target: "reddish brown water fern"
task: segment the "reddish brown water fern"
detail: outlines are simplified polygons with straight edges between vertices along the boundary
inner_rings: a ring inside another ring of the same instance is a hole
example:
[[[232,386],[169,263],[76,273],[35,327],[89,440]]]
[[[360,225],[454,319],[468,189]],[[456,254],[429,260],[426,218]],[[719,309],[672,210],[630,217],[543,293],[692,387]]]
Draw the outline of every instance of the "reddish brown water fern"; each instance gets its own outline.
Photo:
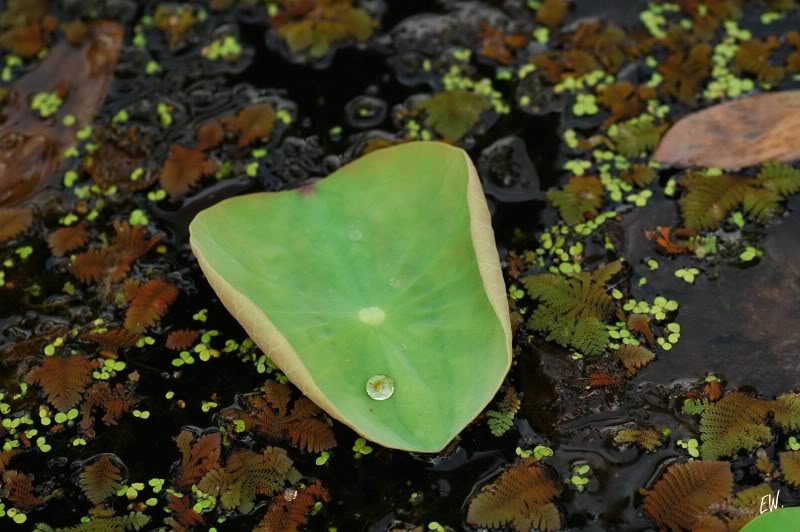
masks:
[[[6,470],[2,476],[2,487],[3,499],[12,502],[13,506],[23,510],[29,510],[45,503],[46,500],[34,494],[33,489],[33,480],[31,476],[12,470]]]
[[[79,482],[84,494],[94,505],[98,505],[114,495],[122,486],[122,471],[113,455],[104,454],[90,464],[85,466],[79,477]]]
[[[272,495],[284,489],[287,484],[295,484],[301,477],[284,449],[273,447],[266,447],[261,454],[250,450],[237,450],[229,456],[224,468],[216,467],[211,470],[203,477],[198,486],[204,492],[219,499],[222,507],[226,510],[236,510],[242,513],[248,513],[254,510],[256,495]]]
[[[0,208],[0,243],[13,239],[24,232],[32,224],[32,211],[28,208]]]
[[[647,349],[641,346],[631,345],[626,344],[621,346],[617,350],[614,355],[623,365],[627,369],[629,376],[634,376],[638,370],[645,366],[655,359],[655,355]]]
[[[70,252],[83,246],[88,242],[88,234],[86,230],[86,225],[85,221],[75,226],[69,227],[63,227],[56,230],[51,233],[48,238],[48,244],[54,256],[60,257]]]
[[[254,532],[298,532],[306,522],[310,511],[317,501],[329,502],[331,496],[318,480],[303,489],[298,491],[295,497],[291,499],[284,497],[275,497],[268,511],[254,529]]]
[[[191,149],[176,144],[171,147],[168,158],[164,164],[160,177],[161,185],[173,200],[184,195],[197,185],[201,177],[212,174],[218,168],[215,162],[209,161],[200,149]]]
[[[688,463],[671,465],[663,476],[650,491],[643,490],[645,494],[644,511],[663,528],[674,530],[693,530],[703,519],[720,510],[732,494],[733,482],[730,466],[727,462],[707,461],[693,461]]]
[[[246,146],[257,140],[267,140],[271,135],[276,123],[276,113],[271,103],[259,103],[247,107],[239,111],[236,115],[224,118],[223,123],[226,129],[231,132],[240,135],[238,143],[241,146]]]
[[[94,423],[93,410],[98,409],[104,412],[102,422],[108,425],[115,425],[121,416],[130,411],[140,402],[141,398],[133,393],[130,389],[121,384],[117,384],[113,387],[107,382],[97,382],[87,391],[84,402],[81,407],[82,418],[80,424],[81,429],[88,434],[92,429]]]
[[[83,283],[98,283],[107,279],[113,282],[119,282],[125,277],[133,263],[157,244],[160,239],[156,236],[150,240],[146,240],[145,231],[141,226],[132,227],[126,222],[116,221],[114,225],[116,236],[112,244],[104,248],[92,249],[77,256],[70,268],[70,272]]]
[[[526,532],[532,528],[544,530],[557,530],[561,525],[559,510],[552,501],[560,491],[560,485],[544,467],[538,465],[534,459],[529,459],[506,470],[496,481],[485,487],[470,502],[467,519],[470,524],[485,527],[494,527],[511,526],[520,532]]]
[[[82,395],[91,381],[92,377],[92,371],[97,365],[88,358],[78,355],[64,356],[54,355],[44,359],[41,365],[29,371],[25,379],[27,384],[37,384],[41,386],[49,402],[60,411],[67,411],[79,403]]]
[[[204,519],[202,515],[194,511],[190,497],[186,496],[178,497],[171,494],[168,497],[169,502],[168,506],[172,512],[172,517],[168,518],[164,523],[172,526],[174,530],[191,529],[191,527],[204,524]]]
[[[250,396],[245,399],[245,411],[231,410],[224,412],[230,417],[237,417],[244,420],[247,428],[279,440],[290,440],[294,445],[312,452],[318,452],[334,447],[336,443],[332,428],[326,423],[323,412],[309,399],[302,397],[295,401],[290,412],[291,386],[268,380],[262,388],[262,393]]]
[[[138,289],[128,310],[125,321],[125,328],[132,332],[141,333],[161,319],[175,300],[178,294],[176,286],[162,279],[153,279]]]
[[[171,350],[178,351],[188,349],[193,346],[195,341],[200,335],[200,331],[194,330],[183,329],[172,331],[166,339],[166,347]]]
[[[201,478],[213,468],[219,465],[221,449],[221,434],[217,432],[207,434],[197,437],[194,432],[183,430],[176,439],[176,443],[181,453],[181,460],[176,477],[176,484],[180,487],[185,488],[197,483]]]
[[[21,453],[21,451],[16,449],[9,450],[0,451],[0,473],[6,471],[7,467],[8,467],[10,462],[13,458]]]
[[[140,336],[138,333],[133,332],[122,329],[113,329],[103,332],[81,334],[80,339],[97,343],[103,351],[115,352],[119,349],[128,348],[135,345]]]
[[[642,314],[631,314],[627,320],[627,328],[631,331],[641,334],[646,340],[649,346],[653,346],[655,342],[655,338],[650,325],[651,320],[649,316]]]

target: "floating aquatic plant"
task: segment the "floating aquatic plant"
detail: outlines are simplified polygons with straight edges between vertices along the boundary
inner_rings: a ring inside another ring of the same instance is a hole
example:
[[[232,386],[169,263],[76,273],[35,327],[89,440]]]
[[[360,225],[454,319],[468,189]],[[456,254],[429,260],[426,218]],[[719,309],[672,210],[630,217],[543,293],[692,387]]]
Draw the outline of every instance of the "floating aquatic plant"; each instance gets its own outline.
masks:
[[[706,406],[702,414],[700,429],[703,441],[701,451],[703,458],[707,460],[713,460],[721,457],[734,455],[741,449],[751,450],[769,441],[772,436],[772,432],[765,422],[770,409],[769,403],[765,401],[754,399],[742,393],[733,392],[727,394],[720,400]]]
[[[482,113],[492,107],[489,101],[484,95],[464,90],[452,90],[438,93],[426,100],[417,103],[416,107],[426,112],[425,125],[434,130],[446,140],[450,142],[458,141],[477,123]]]
[[[467,517],[469,523],[479,526],[490,527],[499,527],[510,525],[520,532],[527,531],[533,528],[544,530],[557,530],[562,526],[559,510],[552,501],[560,493],[560,486],[546,466],[538,465],[535,459],[528,459],[505,470],[497,480],[483,488],[470,502]]]
[[[664,475],[651,489],[645,492],[644,511],[661,526],[675,530],[694,529],[702,519],[719,507],[730,497],[734,485],[729,463],[709,461],[695,461],[683,464],[674,464],[669,467]]]
[[[493,435],[497,436],[501,436],[505,433],[512,427],[514,418],[520,407],[520,401],[513,387],[509,387],[504,397],[497,406],[497,409],[487,410],[486,415],[488,418],[488,425]]]
[[[612,262],[591,273],[582,272],[570,277],[553,274],[542,274],[525,278],[524,283],[530,297],[542,301],[530,317],[529,325],[533,330],[547,333],[546,341],[554,341],[565,347],[571,347],[586,355],[600,355],[605,349],[608,342],[608,334],[603,321],[610,317],[614,302],[612,298],[605,290],[605,284],[621,270],[621,262]]]
[[[374,152],[339,170],[326,180],[289,192],[256,194],[228,200],[198,215],[191,225],[193,250],[214,289],[256,342],[301,390],[332,416],[349,425],[369,439],[386,446],[438,452],[492,399],[510,365],[510,329],[506,297],[480,182],[465,152],[439,143],[410,143]],[[392,396],[377,402],[366,393],[367,382],[375,375],[385,375],[395,383]],[[298,216],[305,220],[302,225],[284,223]],[[466,388],[472,390],[468,397],[453,394]]]
[[[272,23],[278,33],[286,42],[292,53],[307,53],[314,59],[324,56],[332,46],[346,40],[364,41],[370,37],[377,23],[366,10],[353,6],[353,0],[282,0],[285,9],[272,17]]]

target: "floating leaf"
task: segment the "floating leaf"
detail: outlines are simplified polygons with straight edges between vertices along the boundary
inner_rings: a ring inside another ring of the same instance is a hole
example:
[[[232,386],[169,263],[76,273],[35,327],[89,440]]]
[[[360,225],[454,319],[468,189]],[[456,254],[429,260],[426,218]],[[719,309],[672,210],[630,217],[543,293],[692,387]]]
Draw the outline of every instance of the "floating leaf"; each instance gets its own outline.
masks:
[[[175,286],[162,279],[153,279],[140,288],[133,299],[126,315],[125,328],[131,332],[140,333],[157,322],[164,314],[177,297],[178,292]]]
[[[285,3],[288,8],[271,19],[278,33],[287,43],[291,52],[295,53],[306,52],[313,58],[319,58],[325,55],[333,45],[349,39],[364,41],[368,39],[378,24],[366,10],[353,7],[353,0],[290,0]]]
[[[447,141],[454,142],[462,138],[478,121],[482,113],[491,107],[487,98],[480,94],[463,90],[452,90],[438,93],[427,99],[416,104],[417,108],[425,111],[427,115],[425,119],[426,126],[434,130]]]
[[[217,432],[201,435],[195,440],[194,432],[183,430],[176,439],[176,443],[182,455],[181,461],[176,478],[176,484],[180,487],[185,488],[197,483],[207,473],[219,465],[221,446],[221,434]]]
[[[295,497],[288,501],[286,497],[278,497],[274,498],[268,511],[254,529],[254,532],[298,532],[306,522],[309,514],[317,501],[330,502],[330,496],[327,490],[323,488],[318,480],[303,489],[298,491]]]
[[[24,381],[29,384],[39,384],[42,388],[50,403],[60,411],[65,412],[75,406],[81,400],[81,396],[92,379],[92,372],[95,366],[93,362],[85,357],[78,355],[65,356],[56,355],[45,358],[41,365],[29,371]]]
[[[728,169],[737,169],[775,160],[790,161],[800,158],[800,138],[795,133],[800,125],[800,91],[785,91],[751,96],[713,106],[683,118],[669,130],[653,156],[660,164],[679,167],[698,166]]]
[[[530,459],[509,468],[494,482],[482,489],[470,502],[467,518],[468,523],[483,527],[499,527],[510,525],[520,532],[527,532],[533,528],[544,530],[556,530],[562,527],[558,508],[551,502],[561,490],[559,484],[544,467],[537,464],[535,459]]]
[[[113,495],[121,488],[122,472],[113,455],[104,454],[90,464],[85,466],[79,477],[80,481],[80,485],[85,495],[92,503],[96,505],[100,504]]]
[[[164,190],[174,199],[181,197],[192,189],[202,176],[209,175],[216,171],[217,165],[212,161],[207,160],[203,152],[198,149],[190,149],[176,144],[171,147],[168,158],[164,164],[160,176],[160,183]]]
[[[218,499],[225,510],[236,510],[242,513],[248,513],[253,510],[257,495],[271,495],[283,490],[287,483],[292,485],[302,477],[293,465],[285,450],[274,447],[266,447],[261,454],[248,450],[238,450],[233,452],[226,462],[225,468],[216,467],[208,472],[198,484],[200,490]]]
[[[600,179],[595,176],[572,176],[563,191],[552,190],[547,193],[547,198],[552,202],[553,206],[557,207],[562,218],[568,224],[573,225],[584,222],[588,218],[594,217],[603,203],[604,189]]]
[[[674,530],[693,530],[701,520],[723,504],[732,495],[733,479],[728,462],[702,461],[693,461],[685,464],[674,464],[669,467],[664,475],[645,496],[644,508],[646,513],[662,527]]]
[[[800,508],[796,507],[782,507],[773,511],[767,511],[761,514],[747,524],[742,530],[742,532],[779,532],[791,530],[797,530],[800,526]]]
[[[772,437],[771,429],[766,425],[766,418],[771,406],[765,401],[754,399],[743,393],[733,392],[726,395],[718,401],[710,404],[703,411],[701,420],[700,429],[702,437],[701,453],[704,460],[712,460],[725,456],[734,456],[742,449],[750,451],[761,445],[770,441]]]
[[[32,224],[32,211],[28,208],[0,208],[0,243],[15,238],[26,230]]]
[[[62,227],[52,232],[48,238],[48,244],[54,256],[60,257],[71,251],[81,247],[87,243],[88,239],[88,234],[86,230],[86,223],[83,222],[74,226],[66,227]]]
[[[332,177],[296,191],[247,195],[225,200],[197,216],[190,226],[193,251],[217,294],[254,340],[307,396],[332,416],[349,425],[367,439],[389,447],[431,452],[439,451],[488,404],[501,384],[511,361],[508,305],[486,204],[476,172],[464,151],[443,144],[415,142],[376,151],[338,170]],[[385,374],[394,383],[392,396],[377,402],[366,393],[368,379]],[[454,390],[471,389],[469,396],[454,394]],[[289,219],[303,219],[303,224],[286,224]],[[310,320],[296,320],[299,311]],[[341,276],[343,263],[351,273]]]
[[[181,330],[172,331],[169,335],[166,341],[166,347],[171,350],[178,351],[189,349],[200,335],[200,331],[183,329]]]

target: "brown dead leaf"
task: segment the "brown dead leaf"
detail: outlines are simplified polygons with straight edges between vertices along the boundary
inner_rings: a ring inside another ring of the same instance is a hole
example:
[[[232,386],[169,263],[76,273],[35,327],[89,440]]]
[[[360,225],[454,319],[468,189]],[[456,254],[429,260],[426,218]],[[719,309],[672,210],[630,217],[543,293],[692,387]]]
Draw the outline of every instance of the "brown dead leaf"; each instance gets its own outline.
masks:
[[[64,151],[75,144],[75,128],[90,123],[104,101],[117,62],[123,34],[122,25],[109,21],[88,22],[88,36],[78,48],[65,39],[54,47],[34,70],[24,75],[11,86],[4,103],[5,119],[0,127],[0,206],[12,206],[30,197],[41,188],[47,178],[59,165]],[[56,114],[46,121],[30,111],[30,99],[37,92],[58,90],[64,101]],[[62,120],[68,113],[78,118],[74,127],[64,126]]]
[[[28,228],[32,222],[32,213],[30,209],[24,208],[0,208],[0,243],[14,238]]]
[[[800,125],[800,91],[784,91],[752,96],[717,105],[683,118],[668,131],[655,152],[654,159],[661,164],[677,167],[696,166],[735,169],[752,166],[768,161],[777,160],[786,162],[800,159],[800,136],[796,133]]]

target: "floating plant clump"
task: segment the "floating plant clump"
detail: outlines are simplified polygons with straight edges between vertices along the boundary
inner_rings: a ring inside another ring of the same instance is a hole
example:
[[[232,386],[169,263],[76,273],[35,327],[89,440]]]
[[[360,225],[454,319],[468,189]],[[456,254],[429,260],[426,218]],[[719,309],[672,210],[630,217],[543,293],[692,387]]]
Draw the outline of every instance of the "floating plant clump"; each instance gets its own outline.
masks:
[[[7,0],[0,2],[0,530],[434,532],[501,530],[800,530],[800,231],[800,156],[796,131],[800,118],[800,4],[794,0],[405,0]]]
[[[333,417],[344,422],[366,438],[388,447],[427,452],[439,452],[485,407],[500,386],[511,363],[511,336],[504,286],[486,204],[475,169],[463,151],[440,143],[410,143],[371,153],[342,168],[325,180],[290,191],[237,196],[202,212],[191,223],[191,245],[204,272],[222,301],[255,341],[298,388]],[[366,381],[369,394],[362,393]]]

